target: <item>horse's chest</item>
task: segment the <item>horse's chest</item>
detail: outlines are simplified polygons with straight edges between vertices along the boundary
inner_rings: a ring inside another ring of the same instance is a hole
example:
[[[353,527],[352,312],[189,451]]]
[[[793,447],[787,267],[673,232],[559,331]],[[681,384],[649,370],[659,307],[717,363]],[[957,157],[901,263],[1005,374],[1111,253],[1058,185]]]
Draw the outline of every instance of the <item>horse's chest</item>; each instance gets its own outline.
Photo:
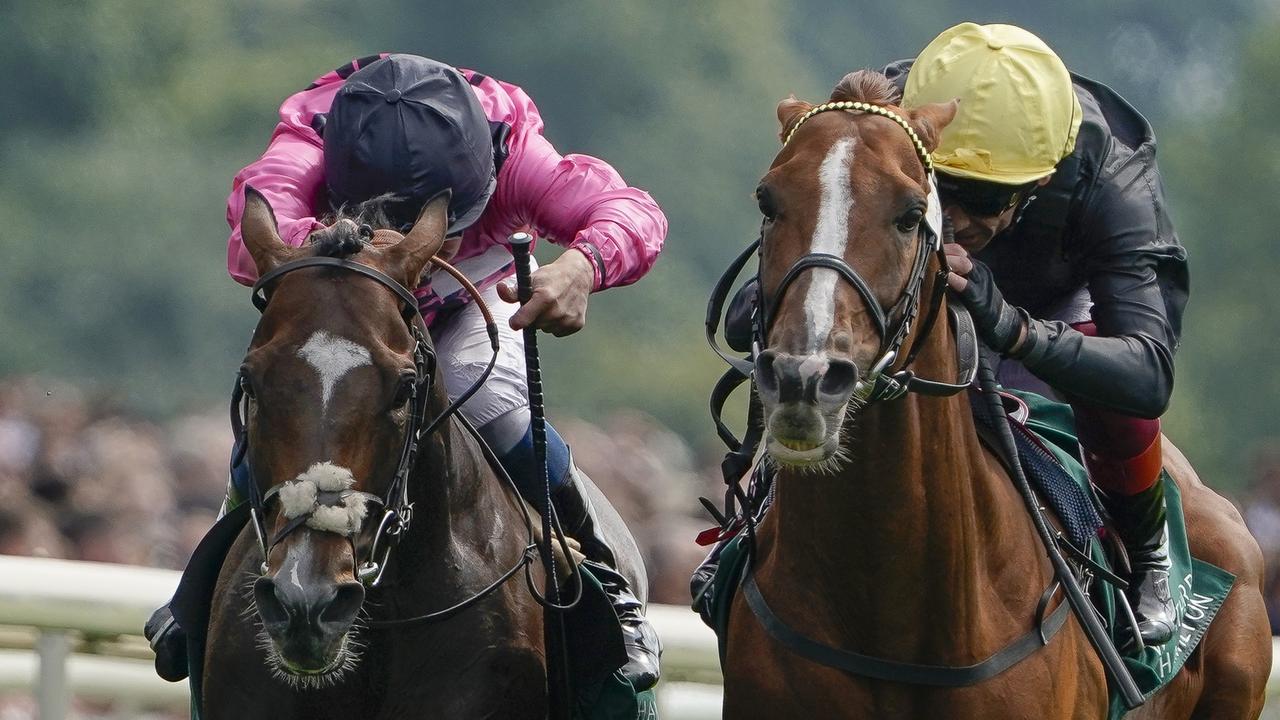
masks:
[[[735,617],[730,626],[730,651],[725,663],[725,717],[745,720],[786,717],[814,717],[855,720],[916,720],[923,718],[1029,720],[1092,720],[1105,716],[1106,688],[1101,669],[1075,634],[1065,633],[1043,650],[995,678],[970,687],[940,688],[870,680],[806,660],[774,642],[751,616],[749,609],[735,602]]]
[[[374,707],[368,708],[364,716],[381,720],[487,717],[518,718],[543,718],[545,714],[544,672],[540,656],[530,648],[505,646],[471,651],[462,648],[484,647],[474,636],[466,643],[438,638],[422,641],[415,650],[404,648],[386,652],[386,666],[365,668],[373,676],[384,674],[376,691],[368,693]]]

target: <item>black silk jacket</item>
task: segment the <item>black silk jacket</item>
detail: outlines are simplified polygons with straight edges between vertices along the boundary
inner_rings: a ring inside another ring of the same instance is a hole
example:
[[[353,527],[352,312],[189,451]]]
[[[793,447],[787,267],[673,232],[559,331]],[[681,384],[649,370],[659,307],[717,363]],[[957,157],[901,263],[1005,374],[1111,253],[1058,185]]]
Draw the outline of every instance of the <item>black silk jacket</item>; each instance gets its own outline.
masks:
[[[1149,123],[1121,97],[1103,84],[1072,74],[1074,86],[1084,114],[1074,153],[1059,163],[1049,184],[1040,188],[1018,221],[975,256],[989,266],[1005,299],[1038,317],[1084,286],[1092,296],[1092,318],[1099,336],[1090,338],[1062,322],[1041,321],[1037,329],[1045,349],[1022,360],[1032,373],[1067,395],[1137,417],[1158,418],[1168,406],[1173,384],[1173,357],[1179,343],[1182,315],[1189,293],[1188,257],[1171,224],[1156,158],[1156,141]],[[889,64],[884,73],[900,87],[904,87],[911,60]]]

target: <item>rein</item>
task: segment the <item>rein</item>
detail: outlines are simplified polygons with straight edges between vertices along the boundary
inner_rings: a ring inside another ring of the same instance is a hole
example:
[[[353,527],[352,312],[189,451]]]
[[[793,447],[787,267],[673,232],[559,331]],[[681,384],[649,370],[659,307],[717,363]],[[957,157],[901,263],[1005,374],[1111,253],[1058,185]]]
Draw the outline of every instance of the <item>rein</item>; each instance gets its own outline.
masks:
[[[482,375],[433,420],[425,422],[437,357],[426,341],[426,331],[414,295],[397,281],[372,267],[341,258],[307,257],[282,265],[263,275],[253,286],[252,299],[259,312],[265,311],[269,298],[266,289],[282,275],[305,267],[333,267],[367,276],[394,293],[404,305],[401,314],[414,337],[415,379],[410,398],[411,406],[398,465],[384,497],[348,489],[340,497],[357,494],[383,509],[365,560],[361,563],[354,543],[361,530],[357,528],[348,537],[357,560],[356,577],[367,587],[379,586],[393,550],[408,530],[413,517],[413,504],[408,497],[408,476],[414,466],[421,443],[450,417],[455,417],[480,446],[488,462],[518,499],[518,489],[478,431],[456,410],[482,386],[496,363],[499,346],[497,325],[473,284],[453,266],[435,257],[431,262],[453,275],[474,298],[484,315],[493,355]],[[243,456],[247,451],[247,404],[242,371],[231,401],[231,420],[240,451],[232,460],[232,467],[244,460],[249,473],[248,491],[251,521],[262,553],[264,573],[271,550],[292,532],[305,524],[307,514],[294,518],[268,542],[264,518],[268,502],[278,497],[281,486],[275,485],[263,495],[253,475],[252,466]],[[529,541],[517,561],[488,586],[450,607],[409,618],[365,622],[372,629],[444,620],[459,613],[495,592],[522,568],[538,602],[547,605],[535,590],[531,570],[538,545],[529,512],[521,511]]]

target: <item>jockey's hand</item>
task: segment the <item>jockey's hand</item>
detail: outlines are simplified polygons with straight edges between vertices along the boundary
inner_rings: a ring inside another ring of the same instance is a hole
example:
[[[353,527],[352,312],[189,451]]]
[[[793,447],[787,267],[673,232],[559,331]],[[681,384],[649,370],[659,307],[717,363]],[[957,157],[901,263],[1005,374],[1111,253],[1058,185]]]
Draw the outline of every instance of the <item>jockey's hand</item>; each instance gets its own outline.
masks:
[[[963,292],[968,282],[967,277],[973,268],[974,262],[966,249],[954,241],[945,243],[943,247],[949,270],[947,277],[948,286],[957,292]]]
[[[542,267],[531,274],[532,295],[530,300],[511,317],[510,322],[511,329],[520,330],[530,325],[559,337],[575,333],[584,326],[588,299],[594,282],[594,269],[584,254],[570,249],[550,264]],[[498,296],[506,302],[519,302],[515,279],[508,279],[497,286]]]
[[[971,259],[964,250],[960,248],[968,268],[959,279],[958,295],[973,317],[976,330],[985,344],[1002,354],[1018,357],[1026,336],[1029,317],[1025,311],[1006,302],[996,285],[990,269],[983,262]],[[952,288],[957,286],[950,279],[958,273],[954,269],[948,276],[948,283]],[[948,252],[948,262],[952,268],[957,268],[951,256]]]

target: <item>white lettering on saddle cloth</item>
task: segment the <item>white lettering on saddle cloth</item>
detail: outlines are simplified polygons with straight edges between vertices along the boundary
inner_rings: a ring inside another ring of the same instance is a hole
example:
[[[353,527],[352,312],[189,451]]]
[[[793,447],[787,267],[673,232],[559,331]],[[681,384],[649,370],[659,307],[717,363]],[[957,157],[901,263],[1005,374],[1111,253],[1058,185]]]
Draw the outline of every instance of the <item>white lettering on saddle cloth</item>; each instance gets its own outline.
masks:
[[[1207,614],[1206,610],[1213,602],[1214,598],[1192,592],[1193,576],[1188,572],[1178,584],[1173,598],[1176,616],[1181,619],[1176,637],[1178,642],[1154,648],[1157,654],[1157,662],[1156,669],[1163,681],[1167,680],[1190,652],[1204,631],[1204,622]]]
[[[373,364],[368,349],[349,340],[331,335],[327,331],[321,330],[314,333],[297,351],[297,355],[313,367],[320,376],[322,395],[322,412],[327,410],[327,405],[339,380],[352,369]]]
[[[306,525],[315,530],[331,532],[346,536],[352,535],[359,531],[367,514],[367,499],[363,493],[351,491],[355,479],[349,469],[327,462],[320,462],[314,464],[293,481],[284,483],[280,488],[279,494],[285,518],[292,519],[307,515]],[[335,504],[321,504],[321,493],[340,494]]]

